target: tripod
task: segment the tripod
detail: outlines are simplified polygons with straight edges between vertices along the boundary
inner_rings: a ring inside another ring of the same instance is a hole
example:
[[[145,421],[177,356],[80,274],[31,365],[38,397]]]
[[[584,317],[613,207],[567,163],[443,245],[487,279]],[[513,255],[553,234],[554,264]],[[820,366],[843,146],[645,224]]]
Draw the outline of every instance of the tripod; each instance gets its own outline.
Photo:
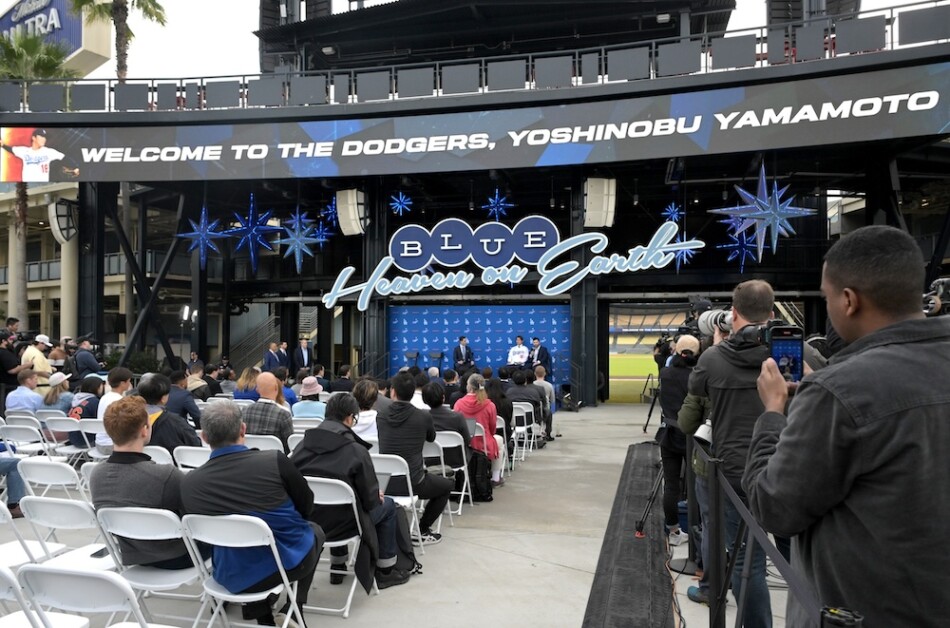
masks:
[[[648,416],[643,428],[643,433],[646,433],[659,395],[660,393],[660,389],[659,385],[655,388],[651,403],[648,413]]]
[[[647,537],[643,531],[646,520],[659,492],[663,477],[663,471],[660,466],[648,500],[645,506],[642,514],[640,518],[636,523],[635,528],[635,538],[641,539]]]

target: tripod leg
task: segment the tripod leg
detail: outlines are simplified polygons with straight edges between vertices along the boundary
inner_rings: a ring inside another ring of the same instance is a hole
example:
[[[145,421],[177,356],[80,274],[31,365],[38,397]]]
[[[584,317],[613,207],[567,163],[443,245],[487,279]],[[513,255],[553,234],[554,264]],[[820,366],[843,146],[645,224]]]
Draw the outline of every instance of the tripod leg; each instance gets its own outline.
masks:
[[[660,469],[654,482],[651,493],[640,519],[636,522],[636,527],[635,538],[645,538],[643,531],[646,519],[655,501],[661,485],[663,477],[662,469]]]
[[[657,388],[655,393],[653,396],[650,407],[648,412],[648,416],[645,424],[643,428],[643,433],[646,433],[656,404],[657,398],[659,394],[659,388]]]

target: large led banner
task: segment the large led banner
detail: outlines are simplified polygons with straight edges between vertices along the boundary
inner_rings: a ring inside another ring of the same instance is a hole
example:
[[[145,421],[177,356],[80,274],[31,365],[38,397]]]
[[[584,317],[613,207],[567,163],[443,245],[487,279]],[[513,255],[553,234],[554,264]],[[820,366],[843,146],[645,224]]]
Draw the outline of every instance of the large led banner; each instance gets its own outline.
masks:
[[[597,163],[847,143],[949,133],[950,62],[924,66],[639,98],[487,111],[319,121],[183,126],[96,127],[60,129],[4,128],[0,134],[3,147],[0,180],[18,181],[25,171],[42,180],[134,181],[213,180],[350,176],[479,170]]]

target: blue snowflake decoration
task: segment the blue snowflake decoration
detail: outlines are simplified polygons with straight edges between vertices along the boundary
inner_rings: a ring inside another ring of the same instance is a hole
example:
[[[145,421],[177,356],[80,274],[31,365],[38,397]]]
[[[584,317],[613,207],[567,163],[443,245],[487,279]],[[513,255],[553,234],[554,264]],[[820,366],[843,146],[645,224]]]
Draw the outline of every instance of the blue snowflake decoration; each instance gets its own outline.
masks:
[[[675,252],[675,263],[677,274],[680,270],[681,266],[690,263],[696,252],[696,250],[687,248],[683,248]],[[688,240],[684,230],[677,238],[675,242],[678,244],[685,244]]]
[[[303,255],[315,257],[310,245],[321,243],[313,234],[314,228],[309,224],[315,222],[305,213],[301,214],[299,206],[295,213],[284,223],[289,226],[282,227],[287,237],[277,240],[278,243],[287,245],[287,250],[283,257],[288,257],[293,254],[298,275],[302,272]]]
[[[258,267],[258,252],[261,247],[274,251],[273,245],[267,240],[268,234],[283,231],[283,227],[267,225],[273,211],[268,211],[258,215],[253,193],[251,194],[248,214],[246,218],[235,213],[234,217],[240,226],[228,230],[224,232],[240,239],[235,248],[235,252],[247,247],[250,258],[252,273],[256,275]]]
[[[738,186],[734,186],[740,197],[745,204],[732,208],[709,210],[709,213],[740,217],[743,221],[735,231],[742,232],[753,226],[759,262],[761,262],[767,237],[770,236],[772,254],[776,252],[779,236],[794,236],[795,232],[788,220],[792,218],[814,215],[818,210],[793,207],[794,197],[783,201],[782,197],[789,186],[779,189],[777,184],[773,183],[772,193],[768,192],[764,163],[760,168],[757,194],[752,194]]]
[[[333,234],[333,230],[321,220],[311,235],[316,239],[316,242],[322,250],[325,243],[329,241]]]
[[[338,214],[336,196],[334,196],[321,213],[321,217],[332,227],[336,227],[338,224]]]
[[[411,212],[411,207],[413,203],[411,197],[407,196],[400,190],[396,195],[392,195],[389,205],[395,215],[402,216],[406,213]]]
[[[719,223],[727,225],[727,229],[736,234],[745,230],[740,230],[740,228],[743,224],[745,222],[744,219],[738,216],[730,216],[723,220],[718,220]]]
[[[672,202],[660,213],[667,221],[678,222],[684,215],[684,210],[674,202]]]
[[[488,198],[487,204],[481,206],[482,209],[487,209],[489,218],[494,218],[497,222],[503,217],[507,215],[507,209],[515,207],[516,205],[507,201],[507,196],[501,196],[498,187],[494,192],[494,196]]]
[[[729,234],[730,242],[724,244],[716,245],[717,249],[725,250],[729,251],[727,261],[739,260],[739,265],[740,273],[744,273],[744,266],[747,260],[754,262],[756,261],[756,244],[754,240],[748,236],[744,231],[740,231],[733,234]]]
[[[206,268],[208,250],[210,249],[217,253],[221,253],[214,241],[216,239],[228,238],[229,234],[225,232],[220,232],[216,230],[220,221],[216,219],[209,222],[207,208],[203,205],[199,222],[196,224],[193,220],[188,219],[194,231],[178,234],[178,237],[193,240],[188,250],[190,253],[197,248],[199,252],[200,268],[203,272]]]

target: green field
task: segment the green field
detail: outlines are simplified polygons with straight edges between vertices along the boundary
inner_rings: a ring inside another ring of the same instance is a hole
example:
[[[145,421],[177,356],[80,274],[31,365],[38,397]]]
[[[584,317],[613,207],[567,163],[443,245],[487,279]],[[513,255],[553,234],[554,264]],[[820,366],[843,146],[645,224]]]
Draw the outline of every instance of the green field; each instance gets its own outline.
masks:
[[[609,402],[618,403],[639,403],[643,401],[641,396],[647,377],[653,374],[653,382],[651,386],[655,385],[657,370],[656,364],[651,353],[642,354],[614,354],[609,356],[610,390],[610,397]]]

